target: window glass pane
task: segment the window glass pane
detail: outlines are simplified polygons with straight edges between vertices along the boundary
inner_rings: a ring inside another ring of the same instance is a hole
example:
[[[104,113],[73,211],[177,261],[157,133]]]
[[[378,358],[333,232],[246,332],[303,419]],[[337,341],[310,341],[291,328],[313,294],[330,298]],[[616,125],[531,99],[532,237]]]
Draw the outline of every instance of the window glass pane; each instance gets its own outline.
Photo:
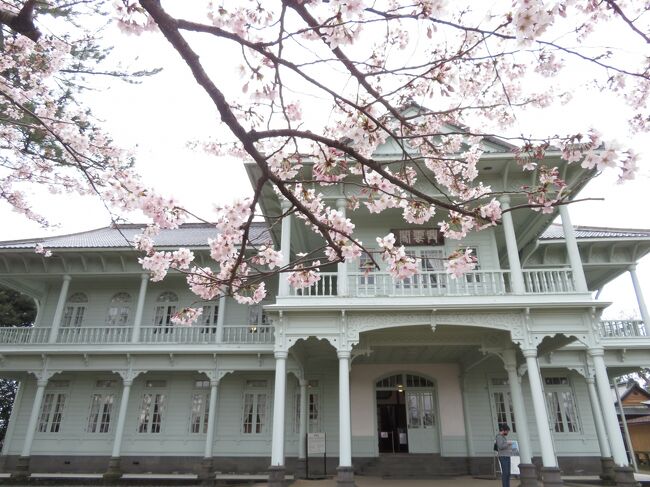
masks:
[[[101,419],[99,433],[108,433],[110,429],[110,424],[111,418],[114,399],[114,394],[109,394],[104,397],[103,403]]]
[[[257,412],[256,423],[256,433],[261,433],[264,429],[265,425],[266,413],[266,394],[257,394],[257,409],[256,414]]]
[[[513,408],[513,404],[511,394],[509,391],[507,394],[507,398],[509,406],[510,420],[509,424],[510,424],[512,432],[516,434],[516,421]]]
[[[164,410],[164,402],[165,398],[164,394],[156,394],[155,397],[151,418],[151,433],[159,433],[161,430],[162,421],[162,417]]]
[[[569,391],[563,391],[562,394],[563,411],[564,411],[566,422],[568,432],[578,432],[578,427],[576,411],[572,393]]]
[[[433,427],[435,424],[433,394],[429,392],[425,392],[427,393],[422,393],[422,399],[423,397],[422,406],[423,406],[422,415],[423,427]]]
[[[150,410],[152,399],[152,394],[144,394],[140,410],[140,413],[138,423],[138,433],[147,433],[149,429],[150,414]]]
[[[243,427],[243,433],[252,433],[253,415],[254,399],[254,395],[250,393],[246,393],[244,396],[244,404]]]
[[[91,403],[90,408],[87,428],[87,432],[94,433],[96,432],[99,419],[101,400],[102,399],[101,394],[93,394],[91,397]]]
[[[408,421],[408,428],[420,428],[421,424],[420,419],[420,410],[419,406],[418,395],[415,393],[408,392],[407,395]]]
[[[505,400],[505,396],[503,392],[494,392],[493,395],[494,404],[496,415],[497,423],[499,424],[504,423],[508,423],[508,419],[506,413]]]
[[[553,428],[555,432],[564,432],[564,426],[562,420],[562,412],[559,401],[557,392],[546,392],[547,404],[548,409],[549,419]]]
[[[46,393],[44,397],[43,402],[41,409],[41,413],[39,419],[38,432],[46,432],[49,421],[53,403],[54,399],[54,394],[50,393]]]
[[[59,432],[61,425],[63,411],[64,409],[66,396],[63,394],[57,394],[54,406],[54,410],[52,415],[50,428],[50,432]]]

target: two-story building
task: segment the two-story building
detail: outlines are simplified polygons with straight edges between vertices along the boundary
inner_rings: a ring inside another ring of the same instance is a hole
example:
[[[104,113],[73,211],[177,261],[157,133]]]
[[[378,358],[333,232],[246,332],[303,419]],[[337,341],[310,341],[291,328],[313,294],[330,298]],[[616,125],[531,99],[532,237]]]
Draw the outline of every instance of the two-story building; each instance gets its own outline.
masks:
[[[216,472],[269,472],[270,485],[279,486],[288,473],[304,474],[307,433],[324,433],[329,472],[337,471],[338,485],[353,485],[355,473],[430,476],[491,473],[493,466],[493,443],[498,423],[507,422],[519,447],[523,485],[561,486],[561,474],[598,473],[628,487],[634,483],[611,396],[609,379],[650,364],[649,317],[634,268],[650,250],[650,231],[573,227],[566,205],[549,214],[520,210],[505,214],[501,225],[470,235],[461,242],[442,239],[435,222],[422,226],[406,224],[397,211],[373,215],[366,210],[348,211],[360,239],[367,243],[391,231],[410,254],[420,258],[421,273],[397,282],[385,270],[369,270],[364,260],[324,267],[321,280],[303,291],[290,288],[283,277],[270,283],[269,299],[261,306],[244,306],[228,297],[204,303],[200,322],[190,327],[174,326],[170,317],[183,306],[198,305],[181,275],[170,274],[163,282],[149,282],[130,243],[141,226],[123,225],[71,235],[0,243],[0,284],[34,297],[39,314],[32,328],[0,328],[0,374],[21,382],[2,452],[5,470],[23,478],[31,472],[106,472],[106,478],[119,478],[124,472],[195,472],[208,479]],[[479,165],[480,178],[498,191],[508,191],[530,182],[516,167],[512,146],[489,138]],[[642,321],[601,321],[600,314],[607,305],[592,296],[608,282],[628,270],[633,279]],[[273,242],[285,255],[317,249],[322,243],[300,220],[289,217],[280,226],[254,225],[256,240]],[[163,231],[156,242],[159,248],[189,247],[201,265],[210,265],[207,238],[215,235],[213,226],[188,223],[177,230]],[[443,258],[459,247],[472,247],[478,259],[477,269],[458,279],[443,271]],[[585,170],[550,153],[548,158],[576,193],[584,183]],[[279,214],[283,204],[269,187],[260,203],[266,214]],[[321,188],[330,204],[345,212],[345,196],[336,185]],[[395,148],[388,142],[377,156],[389,161]],[[54,253],[48,259],[33,251],[38,242]],[[503,206],[520,204],[519,196],[503,197]],[[247,167],[252,182],[257,179],[256,167]],[[562,225],[551,224],[559,213]],[[309,468],[323,468],[321,459]]]

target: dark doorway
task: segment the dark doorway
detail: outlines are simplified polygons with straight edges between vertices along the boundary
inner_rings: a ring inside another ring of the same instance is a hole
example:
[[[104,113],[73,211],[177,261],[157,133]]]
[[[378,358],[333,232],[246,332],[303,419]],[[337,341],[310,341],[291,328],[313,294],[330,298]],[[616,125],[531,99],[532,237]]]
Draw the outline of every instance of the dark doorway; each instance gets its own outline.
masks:
[[[376,391],[378,434],[378,444],[380,453],[408,453],[408,439],[406,419],[406,410],[403,391],[395,390],[382,390]]]

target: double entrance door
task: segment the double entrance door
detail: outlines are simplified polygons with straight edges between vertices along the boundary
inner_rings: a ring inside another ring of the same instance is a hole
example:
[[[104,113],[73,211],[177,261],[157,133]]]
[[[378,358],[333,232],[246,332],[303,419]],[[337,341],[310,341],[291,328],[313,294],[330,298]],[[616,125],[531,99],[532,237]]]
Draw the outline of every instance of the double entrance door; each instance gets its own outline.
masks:
[[[376,390],[377,424],[378,452],[383,453],[436,453],[440,451],[435,408],[435,391],[432,381],[421,377],[408,374],[400,374],[377,381]]]

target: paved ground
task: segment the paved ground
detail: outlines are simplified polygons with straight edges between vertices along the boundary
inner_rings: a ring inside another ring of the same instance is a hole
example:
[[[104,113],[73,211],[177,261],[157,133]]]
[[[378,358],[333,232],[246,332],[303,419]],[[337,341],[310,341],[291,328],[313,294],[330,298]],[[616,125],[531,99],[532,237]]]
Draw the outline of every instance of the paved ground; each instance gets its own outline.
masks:
[[[369,477],[355,476],[355,482],[358,487],[466,487],[501,487],[501,481],[497,479],[481,479],[468,476],[464,477],[456,477],[452,479],[420,480],[386,479],[374,477]],[[326,479],[324,480],[298,480],[291,485],[295,487],[335,487],[337,482],[333,479]],[[590,480],[595,481],[596,477],[564,477],[565,485],[570,486],[579,486],[586,487],[597,486],[602,487],[602,484],[596,482],[590,483]],[[650,485],[650,474],[635,474],[636,479],[646,485]],[[510,484],[515,487],[519,484],[518,480],[513,478]]]

